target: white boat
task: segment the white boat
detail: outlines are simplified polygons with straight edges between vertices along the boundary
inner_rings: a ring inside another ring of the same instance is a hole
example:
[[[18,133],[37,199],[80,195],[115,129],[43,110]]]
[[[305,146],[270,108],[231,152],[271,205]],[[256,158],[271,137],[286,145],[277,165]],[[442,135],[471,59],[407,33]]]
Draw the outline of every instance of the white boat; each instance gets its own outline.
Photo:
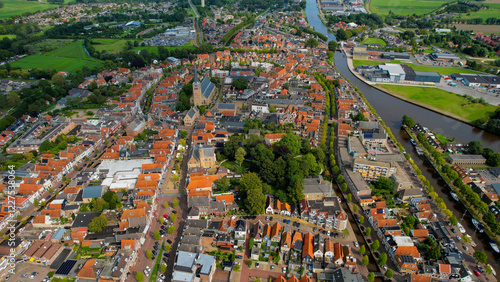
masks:
[[[471,239],[470,244],[472,247],[476,247],[478,245],[472,240]]]
[[[472,218],[472,222],[473,224],[480,233],[483,233],[484,232],[484,228],[481,223],[474,218]]]
[[[489,266],[492,271],[492,273],[495,277],[496,276],[496,272],[493,267],[489,264],[486,265]]]
[[[492,247],[495,252],[500,253],[500,250],[498,246],[494,240],[491,240],[490,242],[490,246]]]
[[[459,201],[459,198],[456,193],[452,192],[450,192],[450,193],[452,197],[455,201]]]
[[[457,226],[460,232],[462,233],[466,233],[466,231],[462,224],[461,223],[457,223]]]

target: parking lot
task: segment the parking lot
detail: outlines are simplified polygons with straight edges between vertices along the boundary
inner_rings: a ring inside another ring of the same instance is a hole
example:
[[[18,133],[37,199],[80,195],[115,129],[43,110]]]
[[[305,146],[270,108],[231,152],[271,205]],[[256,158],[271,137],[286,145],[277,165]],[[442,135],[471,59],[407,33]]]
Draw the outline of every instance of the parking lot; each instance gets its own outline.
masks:
[[[23,262],[25,263],[17,263],[15,270],[15,274],[11,274],[10,278],[7,279],[7,275],[4,281],[11,281],[18,282],[16,281],[25,282],[31,282],[35,281],[39,282],[44,281],[45,278],[50,271],[49,266],[43,266],[31,263]],[[36,275],[33,273],[38,273]]]

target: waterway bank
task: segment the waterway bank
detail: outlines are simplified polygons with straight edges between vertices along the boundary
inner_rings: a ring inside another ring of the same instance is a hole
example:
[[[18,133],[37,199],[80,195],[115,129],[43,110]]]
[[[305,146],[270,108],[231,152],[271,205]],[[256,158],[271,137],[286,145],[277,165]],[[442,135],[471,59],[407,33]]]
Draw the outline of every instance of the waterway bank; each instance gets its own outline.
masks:
[[[364,83],[383,92],[396,98],[415,105],[445,116],[449,117],[456,120],[470,125],[479,129],[482,129],[476,126],[473,121],[456,114],[450,112],[427,104],[407,97],[390,90],[384,88],[367,80],[354,69],[353,62],[352,58],[346,53],[344,49],[342,49],[342,53],[346,54],[347,65],[351,73]],[[403,85],[402,86],[411,87],[414,85]],[[414,86],[423,87],[420,85],[416,85]],[[399,84],[390,84],[393,85],[401,85]]]

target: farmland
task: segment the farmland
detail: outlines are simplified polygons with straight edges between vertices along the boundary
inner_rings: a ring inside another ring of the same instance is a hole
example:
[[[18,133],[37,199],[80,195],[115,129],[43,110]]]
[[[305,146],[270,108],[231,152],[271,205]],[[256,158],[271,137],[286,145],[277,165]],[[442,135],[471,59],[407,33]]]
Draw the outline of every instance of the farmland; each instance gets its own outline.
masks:
[[[485,10],[481,9],[480,10],[476,12],[472,12],[465,14],[461,14],[461,18],[467,19],[478,18],[482,18],[484,21],[488,18],[493,17],[497,18],[500,13],[500,3],[493,3],[481,2],[481,5],[487,6],[489,9]],[[497,33],[498,31],[498,25],[497,27]]]
[[[370,0],[370,8],[371,12],[383,16],[387,15],[391,11],[397,15],[406,15],[417,14],[417,15],[429,13],[431,12],[445,3],[452,1],[450,0],[409,0],[405,1],[395,0]]]
[[[485,105],[478,103],[472,103],[462,96],[436,88],[426,87],[419,87],[395,85],[379,85],[383,88],[399,95],[438,109],[451,113],[464,118],[470,121],[472,121],[494,112],[498,107],[491,105]]]
[[[0,19],[4,19],[12,17],[12,16],[21,15],[27,12],[33,12],[56,8],[58,7],[58,5],[48,4],[43,4],[39,2],[32,1],[12,0],[1,1],[4,3],[4,7],[0,9]]]
[[[476,24],[478,25],[470,24],[454,24],[455,27],[459,30],[471,30],[475,32],[481,32],[485,34],[489,35],[493,33],[498,33],[498,32],[500,28],[498,25],[488,25]],[[500,13],[500,11],[497,12]]]

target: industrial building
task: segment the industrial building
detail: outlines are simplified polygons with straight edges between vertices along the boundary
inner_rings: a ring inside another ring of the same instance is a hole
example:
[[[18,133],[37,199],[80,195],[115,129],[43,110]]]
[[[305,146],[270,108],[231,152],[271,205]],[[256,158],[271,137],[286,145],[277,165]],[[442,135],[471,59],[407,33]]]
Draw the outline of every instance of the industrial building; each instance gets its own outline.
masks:
[[[467,63],[467,60],[463,59],[458,56],[454,54],[438,52],[433,52],[429,54],[429,55],[432,60],[442,62],[448,62],[456,64],[461,64],[463,65]]]
[[[386,64],[388,63],[375,66],[360,66],[356,67],[356,71],[360,72],[364,76],[369,80],[373,82],[394,82],[409,81],[426,82],[430,82],[439,83],[441,80],[441,76],[437,72],[433,72],[415,71],[410,67],[406,65],[394,64]]]
[[[457,73],[453,73],[451,77],[453,78],[451,79],[457,80],[461,82],[465,85],[471,87],[478,87],[482,86],[492,88],[500,88],[500,76],[496,75],[474,74]]]
[[[382,54],[382,58],[387,59],[388,59],[395,60],[393,59],[399,60],[410,59],[410,54],[406,52],[396,52],[390,51],[392,52],[385,52]]]

